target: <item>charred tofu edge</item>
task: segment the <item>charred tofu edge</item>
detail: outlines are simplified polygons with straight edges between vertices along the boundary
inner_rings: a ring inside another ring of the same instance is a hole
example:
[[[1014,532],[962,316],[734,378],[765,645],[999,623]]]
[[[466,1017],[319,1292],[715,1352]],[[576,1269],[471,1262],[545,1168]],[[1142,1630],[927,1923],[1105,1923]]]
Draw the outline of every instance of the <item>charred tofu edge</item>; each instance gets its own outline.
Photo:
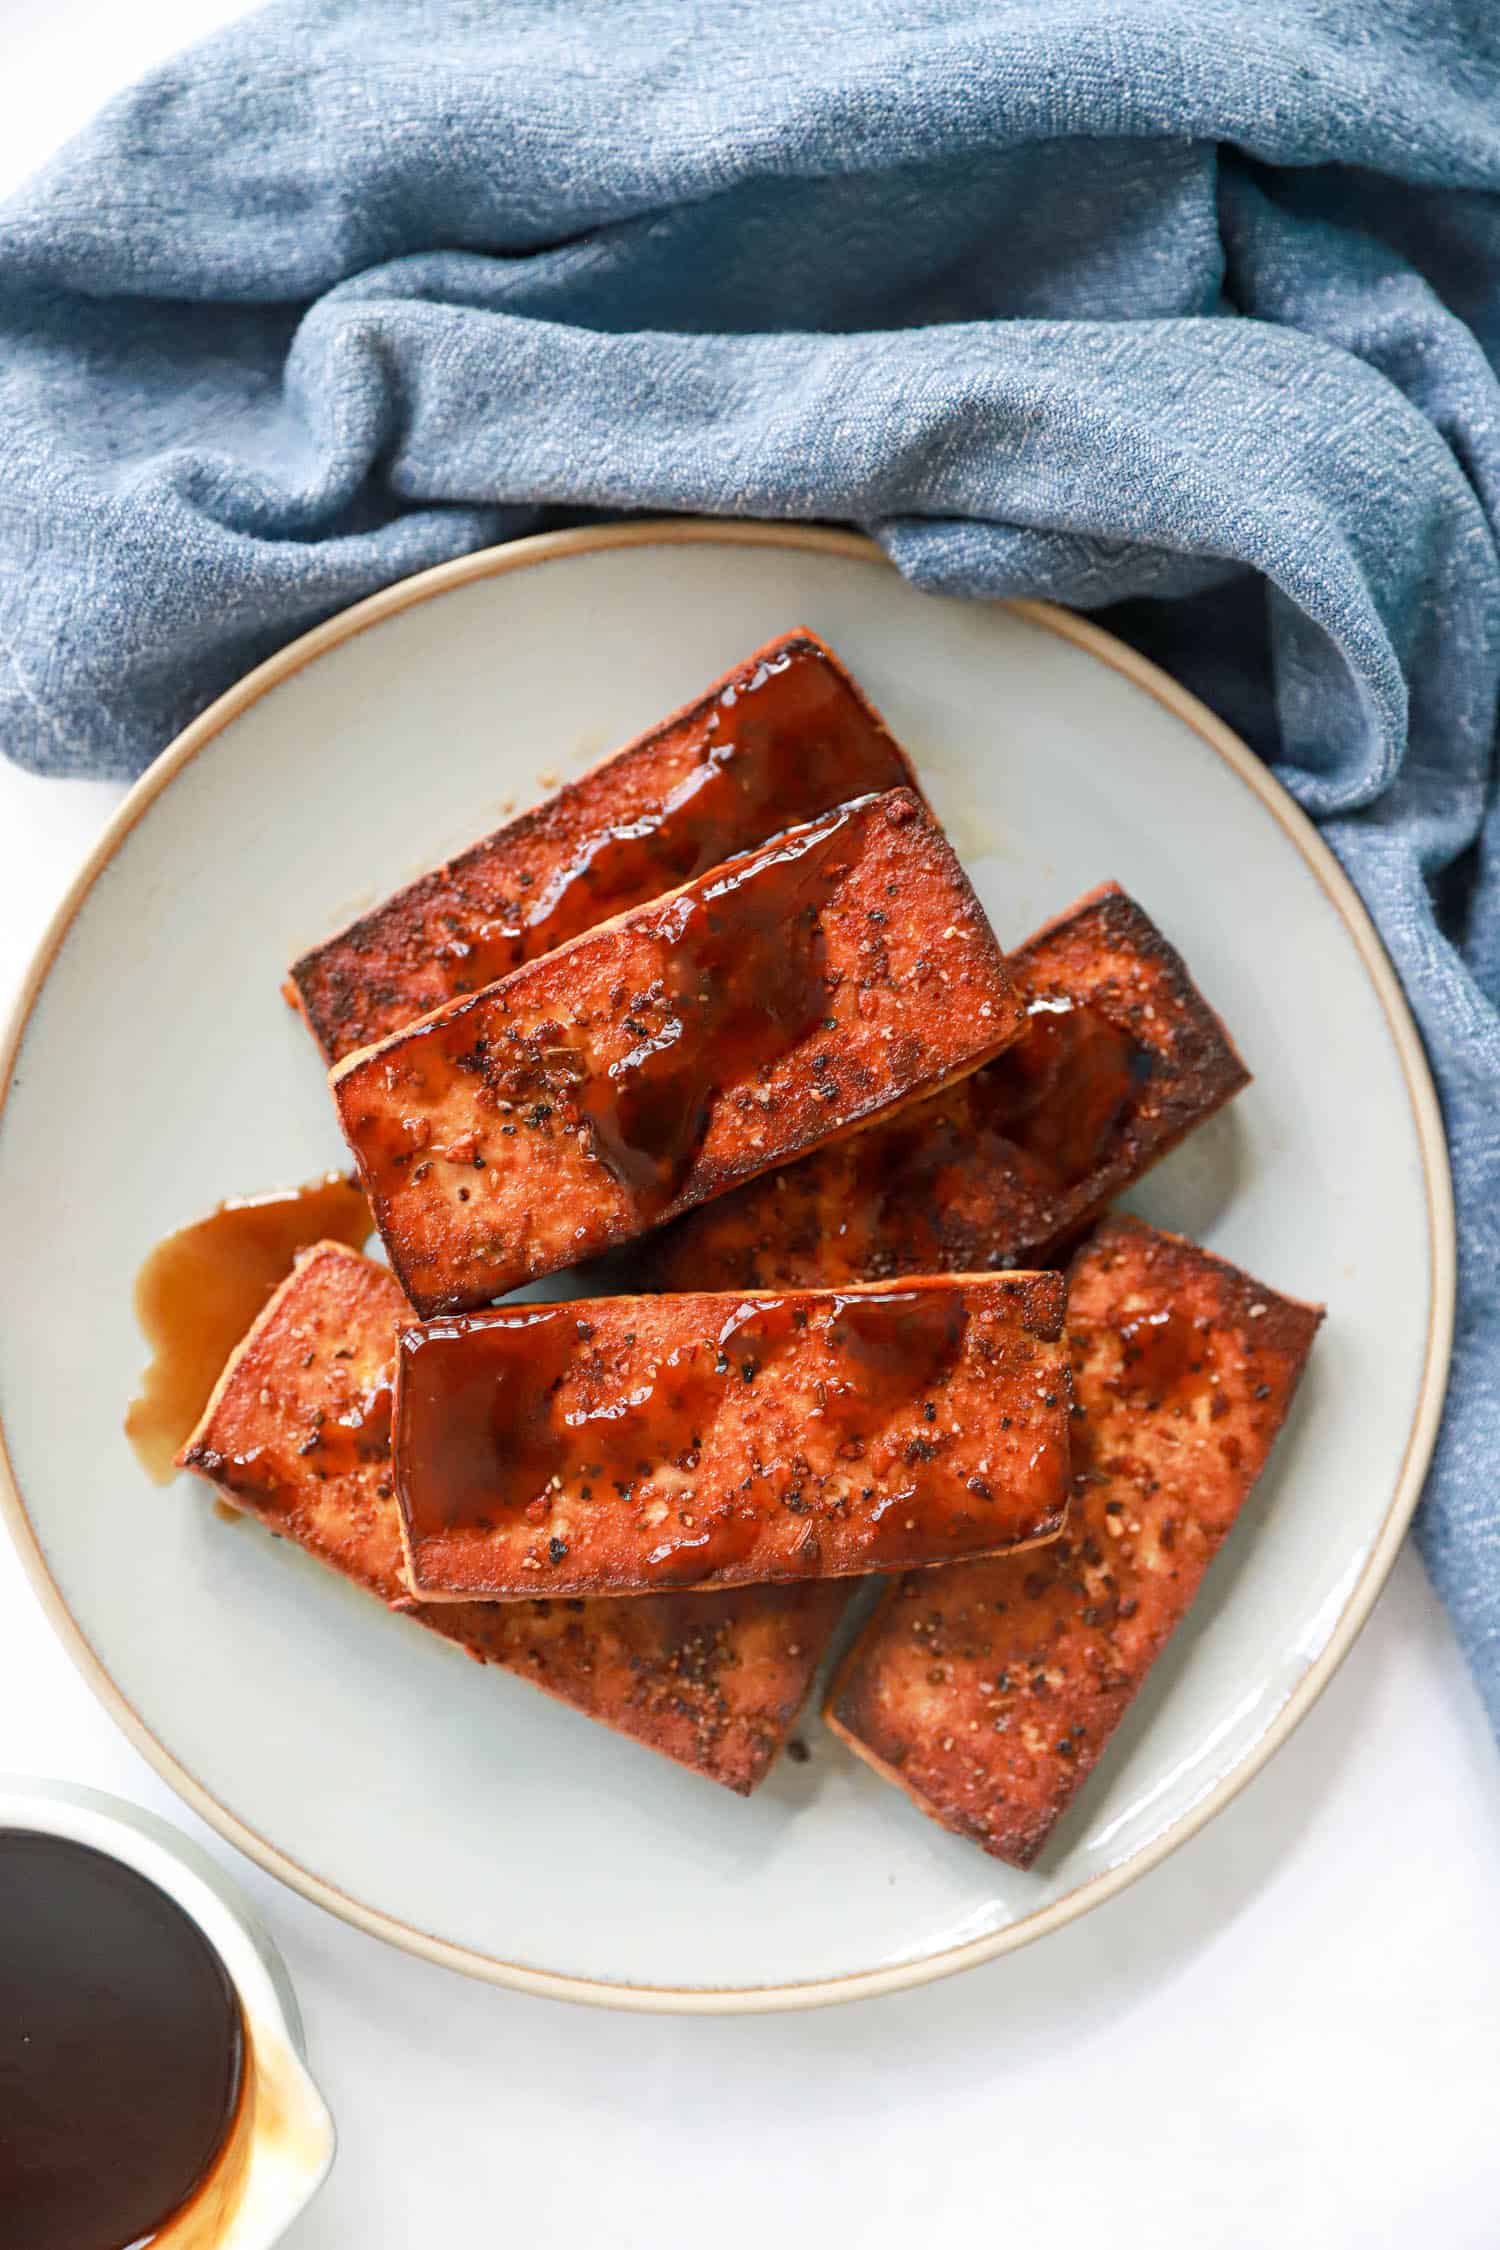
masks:
[[[985,1299],[1015,1299],[1018,1332],[1049,1353],[1061,1342],[1065,1348],[1047,1360],[1045,1372],[1057,1391],[1047,1399],[1042,1440],[1056,1444],[1062,1473],[1056,1505],[1036,1514],[1034,1530],[967,1550],[966,1557],[1019,1553],[1057,1538],[1066,1521],[1072,1381],[1063,1332],[1065,1289],[1061,1274],[1012,1272],[1003,1274],[949,1275],[864,1284],[822,1292],[702,1292],[682,1295],[573,1299],[557,1306],[503,1306],[475,1317],[478,1325],[533,1311],[561,1315],[593,1327],[617,1323],[632,1330],[656,1320],[668,1341],[674,1332],[664,1323],[680,1319],[684,1310],[702,1307],[712,1326],[729,1307],[744,1308],[759,1299],[775,1304],[840,1305],[861,1299],[973,1291]],[[422,1604],[490,1601],[504,1603],[534,1598],[539,1586],[552,1587],[538,1558],[536,1584],[510,1572],[485,1583],[471,1575],[459,1584],[453,1565],[441,1563],[442,1534],[420,1538],[414,1533],[409,1485],[401,1467],[407,1405],[406,1344],[448,1324],[438,1322],[406,1326],[397,1350],[393,1446],[406,1582]],[[866,1553],[835,1569],[756,1568],[746,1577],[718,1576],[674,1588],[682,1594],[702,1599],[737,1585],[794,1586],[836,1578],[846,1581],[872,1573],[952,1567],[949,1556],[922,1563],[881,1563]],[[651,1581],[623,1575],[608,1584],[562,1584],[564,1598],[637,1599],[649,1597]],[[556,1546],[551,1515],[536,1528],[531,1548],[540,1559]],[[772,1360],[761,1375],[761,1395],[786,1375]],[[566,1488],[553,1505],[558,1511],[577,1508],[576,1495]]]
[[[1064,1186],[1034,1181],[1021,1150],[1004,1157],[1004,1122],[990,1114],[988,1087],[1025,1049],[1024,1042],[959,1081],[958,1106],[944,1101],[955,1085],[919,1094],[871,1122],[861,1118],[820,1145],[684,1214],[643,1245],[641,1272],[650,1287],[817,1287],[853,1277],[1059,1263],[1113,1197],[1130,1187],[1249,1083],[1249,1074],[1221,1022],[1160,930],[1117,883],[1107,882],[1086,893],[1007,957],[1014,985],[1029,1009],[1055,995],[1094,1012],[1152,1063],[1150,1077],[1087,1170]],[[966,1141],[970,1150],[961,1187],[941,1197],[923,1169],[929,1147]],[[1029,1148],[1035,1151],[1050,1108],[1065,1139],[1070,1080],[1051,1087],[1027,1119]],[[925,1107],[932,1130],[927,1142],[911,1144]],[[989,1129],[1000,1135],[1002,1148],[983,1154]]]
[[[796,1723],[847,1600],[848,1584],[829,1580],[777,1593],[752,1587],[694,1600],[671,1595],[624,1603],[541,1601],[504,1609],[494,1604],[431,1608],[413,1601],[400,1576],[399,1512],[393,1495],[382,1501],[375,1487],[390,1474],[387,1455],[325,1484],[297,1457],[261,1505],[234,1472],[246,1437],[268,1413],[281,1446],[288,1441],[275,1416],[322,1396],[325,1367],[310,1378],[302,1346],[322,1347],[320,1358],[389,1366],[371,1339],[388,1318],[392,1345],[406,1308],[390,1270],[337,1242],[324,1241],[304,1250],[231,1356],[177,1462],[200,1476],[237,1511],[251,1516],[324,1568],[480,1662],[492,1662],[576,1712],[742,1797],[763,1780]],[[259,1394],[269,1386],[277,1394],[269,1408]]]
[[[475,1309],[534,1279],[628,1241],[748,1178],[760,1176],[964,1079],[1016,1041],[1027,1019],[987,918],[946,838],[918,796],[893,790],[853,801],[837,815],[861,823],[854,856],[817,912],[848,916],[850,959],[860,959],[851,930],[858,903],[884,866],[904,865],[920,895],[907,900],[912,945],[950,948],[954,968],[975,985],[972,1012],[955,996],[918,1009],[887,965],[889,1006],[907,1027],[919,1014],[929,1051],[915,1080],[904,1083],[862,1014],[823,1034],[823,1055],[803,1054],[821,1043],[811,1034],[794,1041],[771,1068],[776,1108],[757,1114],[757,1139],[735,1106],[740,1087],[712,1085],[712,1118],[679,1193],[644,1220],[597,1160],[590,1166],[592,1202],[568,1236],[566,1251],[531,1253],[518,1240],[480,1280],[465,1280],[482,1207],[463,1217],[433,1200],[413,1203],[412,1189],[426,1163],[388,1185],[373,1149],[376,1122],[408,1107],[390,1079],[437,1036],[447,1037],[475,1018],[477,1040],[498,1010],[525,1002],[543,1008],[580,971],[573,994],[621,991],[614,941],[652,933],[678,905],[706,893],[771,849],[742,854],[671,892],[606,920],[479,992],[446,1004],[389,1037],[345,1057],[328,1075],[335,1105],[393,1268],[422,1317]],[[848,1095],[825,1111],[820,1095],[843,1073],[869,1075],[884,1061],[886,1085]],[[441,1099],[460,1086],[457,1065],[437,1056]],[[778,852],[819,831],[815,821],[784,832]],[[553,1143],[552,1196],[582,1194],[580,1182],[560,1186]],[[363,1123],[352,1109],[358,1087],[373,1108]],[[434,1264],[448,1277],[443,1286],[422,1276]],[[830,960],[828,973],[843,977],[850,961]],[[527,1174],[512,1162],[511,1179],[523,1182]],[[429,1236],[442,1252],[420,1248]]]
[[[938,1775],[925,1788],[904,1765],[931,1756],[933,1743],[949,1754],[967,1721],[966,1680],[933,1699],[953,1733],[943,1738],[936,1715],[920,1739],[899,1740],[899,1727],[882,1728],[872,1704],[880,1698],[884,1668],[896,1650],[896,1611],[915,1581],[896,1580],[844,1655],[827,1692],[823,1714],[832,1732],[860,1759],[905,1794],[931,1820],[1023,1870],[1032,1865],[1088,1777],[1107,1754],[1109,1743],[1160,1654],[1192,1608],[1215,1556],[1263,1474],[1301,1381],[1325,1309],[1274,1291],[1225,1259],[1128,1216],[1111,1216],[1079,1251],[1072,1265],[1073,1278],[1113,1257],[1136,1276],[1158,1256],[1181,1276],[1168,1305],[1187,1304],[1206,1291],[1215,1300],[1210,1329],[1228,1327],[1241,1353],[1257,1336],[1286,1362],[1285,1390],[1248,1473],[1222,1468],[1216,1473],[1229,1502],[1203,1529],[1202,1553],[1194,1575],[1149,1648],[1127,1664],[1088,1715],[1104,1724],[1073,1730],[1076,1695],[1059,1687],[1040,1708],[1039,1730],[1056,1737],[1052,1747],[1033,1752],[1040,1802],[981,1826],[956,1795],[938,1794]],[[1045,1601],[1003,1557],[998,1563],[964,1563],[923,1576],[922,1591],[939,1604],[948,1585],[961,1593],[982,1583],[986,1601],[1003,1581],[1005,1606],[1021,1614]],[[1075,1347],[1076,1412],[1088,1419],[1086,1345]],[[1071,1523],[1052,1554],[1069,1564],[1080,1527]],[[1121,1329],[1116,1315],[1096,1325],[1115,1336]],[[1084,1618],[1084,1594],[1071,1605]],[[1024,1670],[1038,1659],[1019,1659]]]
[[[347,1055],[445,1005],[462,987],[391,1016],[391,989],[371,995],[373,983],[400,984],[401,969],[391,959],[417,945],[430,974],[427,915],[444,891],[496,870],[538,845],[545,850],[558,828],[555,873],[560,874],[592,835],[607,833],[620,819],[640,817],[639,791],[632,787],[641,769],[706,720],[725,694],[789,653],[812,653],[847,696],[880,752],[845,794],[899,785],[921,793],[910,759],[868,697],[827,642],[808,626],[797,626],[767,641],[682,705],[474,843],[429,869],[306,950],[293,963],[282,986],[286,999],[301,1015],[330,1069]],[[324,986],[343,971],[365,987],[365,1022],[372,1013],[389,1017],[372,1037],[350,1039],[341,1032],[341,1013]],[[718,860],[765,840],[765,836],[726,834]],[[779,826],[790,826],[825,809],[821,803],[797,802]],[[663,803],[659,786],[645,789],[645,803]],[[851,740],[848,762],[857,764]]]

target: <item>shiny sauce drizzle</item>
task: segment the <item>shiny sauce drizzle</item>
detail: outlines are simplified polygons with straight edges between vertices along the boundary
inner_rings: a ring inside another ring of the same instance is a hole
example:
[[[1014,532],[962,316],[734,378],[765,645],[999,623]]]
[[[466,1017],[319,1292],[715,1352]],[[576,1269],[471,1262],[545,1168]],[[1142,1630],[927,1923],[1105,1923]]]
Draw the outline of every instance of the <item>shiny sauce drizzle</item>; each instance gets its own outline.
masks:
[[[728,1398],[758,1381],[772,1363],[800,1344],[813,1399],[808,1434],[825,1421],[832,1437],[919,1398],[947,1375],[963,1344],[966,1312],[957,1294],[912,1291],[836,1297],[812,1311],[800,1298],[754,1297],[736,1306],[710,1341],[630,1358],[614,1332],[599,1346],[591,1322],[568,1305],[449,1320],[402,1337],[401,1481],[413,1531],[428,1538],[452,1531],[493,1532],[522,1519],[545,1522],[555,1478],[573,1503],[613,1507],[633,1497],[662,1469],[679,1470],[690,1482],[700,1463],[702,1444]],[[725,1568],[752,1550],[771,1498],[785,1504],[774,1478],[760,1503],[699,1488],[690,1526],[668,1521],[644,1561],[659,1583],[689,1584]],[[809,1327],[827,1349],[826,1365],[808,1345]]]
[[[696,897],[680,897],[662,910],[658,932],[664,949],[660,992],[628,1025],[636,1044],[607,1070],[584,1078],[576,1097],[599,1157],[644,1216],[664,1208],[675,1197],[704,1137],[714,1096],[724,1084],[741,1084],[808,1036],[824,1019],[827,1003],[825,952],[818,912],[818,882],[849,815],[841,810],[811,828],[738,863]]]
[[[206,1218],[168,1235],[152,1252],[136,1277],[135,1310],[153,1356],[125,1418],[125,1433],[143,1467],[157,1484],[171,1481],[175,1455],[196,1425],[227,1359],[304,1248],[329,1238],[359,1250],[369,1238],[374,1226],[365,1196],[348,1179],[330,1175],[299,1188],[227,1201]]]
[[[817,1029],[828,1007],[818,882],[856,805],[846,806],[734,863],[700,894],[668,901],[656,923],[662,964],[657,981],[624,1023],[632,1044],[605,1072],[594,1068],[564,1040],[550,1047],[539,1079],[545,1092],[577,1110],[597,1156],[645,1220],[667,1207],[693,1166],[718,1088],[744,1082]],[[527,1095],[523,1079],[503,1089],[516,1099]]]
[[[592,1325],[563,1307],[460,1320],[402,1338],[403,1426],[410,1436],[401,1480],[414,1530],[430,1533],[457,1528],[487,1531],[539,1504],[555,1476],[587,1503],[624,1498],[667,1462],[684,1463],[732,1373],[726,1335],[711,1352],[672,1350],[618,1373],[619,1350],[595,1354]],[[791,1326],[780,1300],[761,1300],[735,1333],[743,1332],[733,1371],[740,1374],[752,1354],[756,1372]]]
[[[50,1834],[14,1829],[0,1835],[0,2236],[8,2250],[124,2250],[149,2243],[206,2183],[234,2125],[245,2074],[245,2038],[239,2002],[221,1963],[194,1922],[152,1882],[99,1851]]]
[[[906,1399],[914,1401],[949,1371],[958,1356],[967,1323],[963,1303],[957,1293],[911,1291],[873,1296],[858,1294],[839,1299],[828,1325],[829,1339],[845,1357],[847,1388],[884,1414]]]
[[[753,838],[759,822],[777,825],[778,808],[805,802],[809,759],[817,750],[805,740],[805,720],[830,694],[826,667],[804,653],[786,652],[722,691],[704,725],[700,758],[659,806],[588,841],[570,866],[561,871],[524,920],[524,958],[544,953],[627,905],[693,879],[725,855],[725,839]]]
[[[1196,1321],[1173,1305],[1142,1312],[1118,1327],[1122,1363],[1116,1387],[1148,1406],[1186,1406],[1210,1388],[1213,1369],[1208,1337]]]
[[[1019,1042],[948,1095],[858,1137],[851,1145],[856,1172],[842,1234],[852,1270],[887,1237],[909,1244],[923,1239],[943,1205],[943,1179],[1007,1181],[1030,1218],[1036,1195],[1056,1196],[1079,1184],[1108,1158],[1152,1069],[1152,1055],[1094,1008],[1059,996],[1032,1003],[1028,1028]],[[931,1260],[941,1263],[941,1246],[933,1233]]]
[[[757,665],[752,675],[723,689],[702,727],[699,758],[660,805],[588,839],[525,912],[501,919],[474,933],[465,967],[467,986],[475,988],[546,952],[612,915],[689,881],[723,859],[857,791],[901,784],[906,778],[886,744],[888,772],[877,776],[871,755],[876,729],[815,649],[793,648]]]
[[[1100,1011],[1060,993],[1032,998],[1027,1031],[1016,1045],[987,1066],[978,1083],[986,1126],[1017,1150],[1039,1183],[1060,1190],[1079,1184],[1106,1156],[1152,1071],[1151,1053]]]

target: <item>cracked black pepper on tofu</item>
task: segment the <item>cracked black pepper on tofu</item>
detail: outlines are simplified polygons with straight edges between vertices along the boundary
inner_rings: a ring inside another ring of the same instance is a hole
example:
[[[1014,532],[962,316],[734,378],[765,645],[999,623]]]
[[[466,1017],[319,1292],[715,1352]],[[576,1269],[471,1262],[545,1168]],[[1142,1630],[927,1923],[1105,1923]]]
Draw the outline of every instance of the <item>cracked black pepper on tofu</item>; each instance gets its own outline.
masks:
[[[1297,1387],[1323,1312],[1280,1295],[1191,1243],[1122,1217],[1103,1222],[1070,1267],[1068,1321],[1075,1390],[1073,1502],[1064,1536],[1033,1554],[914,1575],[896,1584],[844,1661],[825,1708],[832,1729],[933,1818],[1017,1866],[1029,1866],[1104,1748],[1161,1649],[1190,1608],[1206,1570],[1263,1470]]]
[[[404,1329],[398,1344],[393,1448],[411,1588],[423,1599],[516,1599],[536,1591],[627,1595],[666,1585],[705,1587],[893,1571],[1017,1547],[1058,1532],[1068,1490],[1070,1378],[1062,1330],[1064,1280],[1050,1273],[926,1278],[841,1292],[684,1295],[524,1304]]]
[[[1244,1087],[1250,1078],[1217,1016],[1194,985],[1179,955],[1137,904],[1112,882],[1086,895],[1008,956],[1007,967],[1029,1014],[1026,1035],[984,1068],[925,1101],[746,1184],[684,1216],[643,1246],[641,1279],[661,1289],[832,1285],[905,1273],[1052,1265],[1106,1205]]]
[[[900,790],[856,800],[582,936],[340,1064],[330,1077],[339,1115],[393,1266],[419,1314],[466,1310],[602,1250],[978,1068],[1019,1036],[1026,1022],[991,929],[950,847],[916,795]]]
[[[327,1241],[310,1249],[276,1292],[232,1357],[180,1461],[207,1479],[224,1500],[479,1661],[497,1664],[585,1714],[737,1793],[748,1794],[765,1775],[803,1704],[848,1590],[837,1581],[709,1595],[665,1593],[622,1602],[538,1598],[515,1604],[416,1604],[402,1576],[400,1529],[391,1481],[390,1410],[396,1332],[410,1312],[387,1268]]]
[[[478,990],[578,933],[854,796],[916,784],[904,754],[829,647],[804,627],[765,645],[686,706],[451,861],[423,875],[293,964],[288,986],[330,1065],[458,996]]]

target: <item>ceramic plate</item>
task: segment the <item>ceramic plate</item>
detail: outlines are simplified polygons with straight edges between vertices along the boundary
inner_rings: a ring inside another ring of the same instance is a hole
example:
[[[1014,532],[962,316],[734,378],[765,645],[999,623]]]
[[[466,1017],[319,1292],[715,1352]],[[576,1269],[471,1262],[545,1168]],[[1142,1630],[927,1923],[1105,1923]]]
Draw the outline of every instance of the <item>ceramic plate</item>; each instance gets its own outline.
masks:
[[[1103,634],[1059,612],[921,597],[853,536],[679,523],[562,534],[471,558],[381,594],[264,665],[175,743],[129,798],[58,917],[24,995],[0,1134],[0,1229],[7,1283],[0,1377],[11,1521],[43,1597],[97,1691],[170,1782],[232,1841],[307,1894],[381,1935],[471,1972],[565,1996],[642,2007],[752,2008],[809,2004],[913,1984],[1053,1929],[1147,1869],[1230,1797],[1312,1703],[1370,1607],[1415,1500],[1439,1408],[1449,1333],[1453,1239],[1443,1144],[1431,1087],[1397,986],[1352,892],[1293,805],[1202,707]],[[759,642],[800,621],[830,638],[904,740],[1004,942],[1012,942],[1103,877],[1122,880],[1180,947],[1256,1073],[1254,1087],[1171,1158],[1130,1200],[1148,1218],[1197,1237],[1281,1290],[1326,1301],[1330,1316],[1278,1452],[1193,1611],[1037,1871],[1015,1873],[939,1830],[807,1718],[808,1763],[783,1762],[753,1800],[739,1801],[418,1632],[250,1525],[221,1522],[196,1480],[153,1489],[124,1445],[120,1419],[144,1356],[130,1306],[134,1273],[160,1236],[230,1194],[303,1180],[345,1160],[313,1047],[277,990],[288,960],[360,908],[676,705]]]

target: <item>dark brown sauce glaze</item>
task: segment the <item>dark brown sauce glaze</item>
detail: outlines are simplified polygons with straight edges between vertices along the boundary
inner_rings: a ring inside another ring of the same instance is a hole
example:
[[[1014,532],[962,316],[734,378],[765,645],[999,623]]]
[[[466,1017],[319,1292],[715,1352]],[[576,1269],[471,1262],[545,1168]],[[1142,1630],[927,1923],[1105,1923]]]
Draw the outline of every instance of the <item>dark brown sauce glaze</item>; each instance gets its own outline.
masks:
[[[1098,1010],[1062,995],[1031,1002],[1028,1028],[1021,1040],[963,1084],[952,1101],[944,1097],[857,1137],[852,1217],[869,1249],[878,1244],[890,1213],[894,1233],[906,1239],[922,1211],[942,1209],[944,1174],[1010,1177],[1029,1194],[1061,1195],[1089,1176],[1110,1155],[1152,1070],[1151,1053]]]
[[[584,1501],[627,1495],[666,1460],[685,1465],[696,1429],[732,1365],[723,1347],[707,1358],[707,1371],[672,1352],[619,1378],[591,1347],[592,1327],[562,1307],[444,1323],[439,1328],[402,1337],[402,1375],[410,1417],[425,1434],[420,1456],[405,1479],[410,1520],[418,1533],[450,1528],[490,1529],[506,1515],[537,1511],[552,1479],[566,1477]],[[763,1331],[755,1339],[760,1364],[771,1347]],[[558,1390],[570,1376],[569,1402],[559,1401]],[[776,1305],[756,1309],[776,1318]]]
[[[1098,1009],[1060,994],[1032,998],[1026,1035],[983,1073],[983,1111],[987,1128],[1019,1152],[1028,1170],[1056,1190],[1070,1187],[1086,1177],[1105,1156],[1152,1070],[1150,1053]]]
[[[238,2000],[219,1959],[189,1916],[144,1877],[86,1846],[47,1834],[13,1830],[0,1836],[0,2238],[9,2250],[120,2250],[148,2243],[201,2187],[231,2133],[245,2068],[244,2032]]]
[[[647,1554],[644,1563],[654,1585],[664,1589],[692,1587],[710,1576],[732,1570],[754,1550],[762,1527],[758,1509],[733,1497],[723,1499],[700,1515],[691,1529],[671,1527]]]
[[[140,1462],[156,1483],[170,1482],[175,1456],[199,1419],[227,1359],[303,1249],[320,1239],[334,1239],[360,1250],[374,1229],[364,1194],[347,1179],[330,1175],[302,1187],[227,1202],[206,1218],[165,1237],[142,1266],[135,1286],[135,1310],[153,1356],[125,1418],[125,1432]]]
[[[923,1393],[951,1368],[961,1348],[966,1324],[962,1301],[956,1294],[911,1292],[873,1297],[855,1294],[839,1299],[828,1325],[830,1339],[846,1356],[849,1386],[862,1398],[882,1410]]]
[[[550,1020],[504,1043],[484,1032],[457,1064],[483,1081],[482,1099],[504,1114],[522,1110],[538,1121],[556,1116],[579,1122],[595,1155],[647,1222],[674,1198],[702,1143],[715,1093],[726,1083],[743,1084],[822,1024],[828,1000],[819,907],[825,879],[850,819],[869,801],[860,799],[729,863],[715,881],[663,904],[650,931],[659,967],[648,989],[634,993],[623,1027],[632,1045],[609,1066],[599,1067],[575,1032]]]
[[[828,651],[803,633],[784,635],[685,710],[667,719],[552,799],[416,881],[294,964],[292,981],[330,1063],[412,1021],[448,999],[477,991],[603,919],[658,898],[691,877],[863,792],[910,785],[911,774],[899,750]]]
[[[476,990],[616,914],[691,880],[731,853],[777,832],[825,797],[823,768],[832,776],[849,762],[850,706],[848,692],[817,649],[792,646],[760,664],[749,678],[722,690],[703,728],[700,758],[659,806],[588,839],[537,899],[471,928],[461,941],[463,978],[454,990]]]
[[[408,1484],[412,1527],[424,1531],[460,1524],[487,1530],[510,1507],[523,1507],[543,1494],[562,1457],[562,1438],[554,1410],[554,1391],[580,1347],[580,1326],[561,1308],[524,1308],[496,1320],[497,1345],[482,1355],[463,1345],[472,1325],[466,1320],[447,1321],[422,1334],[407,1332],[400,1341],[401,1378],[408,1394],[408,1414],[417,1413],[424,1438]],[[506,1349],[513,1337],[519,1349]]]
[[[392,1385],[388,1375],[353,1400],[344,1411],[334,1416],[322,1408],[314,1409],[295,1451],[319,1481],[347,1475],[389,1458],[391,1433]],[[193,1466],[231,1487],[238,1482],[252,1494],[277,1473],[277,1463],[262,1446],[239,1452],[195,1451]],[[240,1512],[227,1502],[217,1502],[218,1511],[233,1520]]]
[[[749,678],[722,690],[704,728],[701,758],[658,809],[592,839],[525,917],[519,958],[533,958],[624,908],[689,881],[723,858],[726,840],[774,833],[780,807],[805,803],[810,780],[826,757],[818,728],[833,729],[832,752],[842,758],[849,720],[847,697],[818,651],[793,648],[760,662]]]
[[[968,1112],[970,1081],[958,1089],[958,1104],[944,1108],[945,1096],[916,1106],[891,1121],[859,1134],[850,1144],[855,1160],[855,1180],[844,1225],[857,1227],[864,1247],[878,1241],[889,1211],[899,1213],[906,1227],[914,1223],[913,1214],[933,1207],[939,1201],[937,1192],[944,1173],[972,1162],[992,1162],[994,1150],[1002,1145],[998,1137],[974,1131]],[[856,1273],[862,1258],[857,1255],[853,1262]]]
[[[1138,1397],[1146,1406],[1186,1407],[1210,1388],[1213,1370],[1208,1339],[1198,1323],[1176,1307],[1168,1306],[1142,1312],[1118,1326],[1122,1364],[1117,1384],[1121,1391]]]
[[[700,1467],[700,1450],[729,1394],[751,1388],[795,1345],[804,1342],[827,1352],[825,1373],[815,1351],[802,1362],[813,1398],[805,1437],[815,1453],[834,1454],[839,1435],[939,1388],[961,1354],[966,1330],[965,1306],[956,1293],[894,1292],[877,1296],[752,1297],[735,1306],[710,1341],[651,1354],[599,1348],[589,1318],[567,1305],[453,1319],[402,1335],[400,1477],[407,1517],[416,1539],[457,1531],[491,1532],[514,1522],[544,1523],[558,1487],[585,1508],[629,1500],[662,1471],[690,1481]],[[765,1457],[734,1491],[699,1488],[688,1523],[663,1521],[661,1536],[643,1558],[654,1583],[687,1586],[733,1565],[752,1550],[769,1505],[798,1509],[798,1483],[813,1474],[799,1447],[798,1459]]]
[[[663,910],[660,927],[666,959],[659,991],[633,1021],[638,1043],[608,1071],[584,1080],[578,1098],[598,1155],[645,1215],[674,1198],[704,1136],[714,1095],[724,1083],[743,1084],[819,1026],[827,1006],[824,955],[815,886],[849,817],[844,810],[737,863],[698,896],[676,899]]]

